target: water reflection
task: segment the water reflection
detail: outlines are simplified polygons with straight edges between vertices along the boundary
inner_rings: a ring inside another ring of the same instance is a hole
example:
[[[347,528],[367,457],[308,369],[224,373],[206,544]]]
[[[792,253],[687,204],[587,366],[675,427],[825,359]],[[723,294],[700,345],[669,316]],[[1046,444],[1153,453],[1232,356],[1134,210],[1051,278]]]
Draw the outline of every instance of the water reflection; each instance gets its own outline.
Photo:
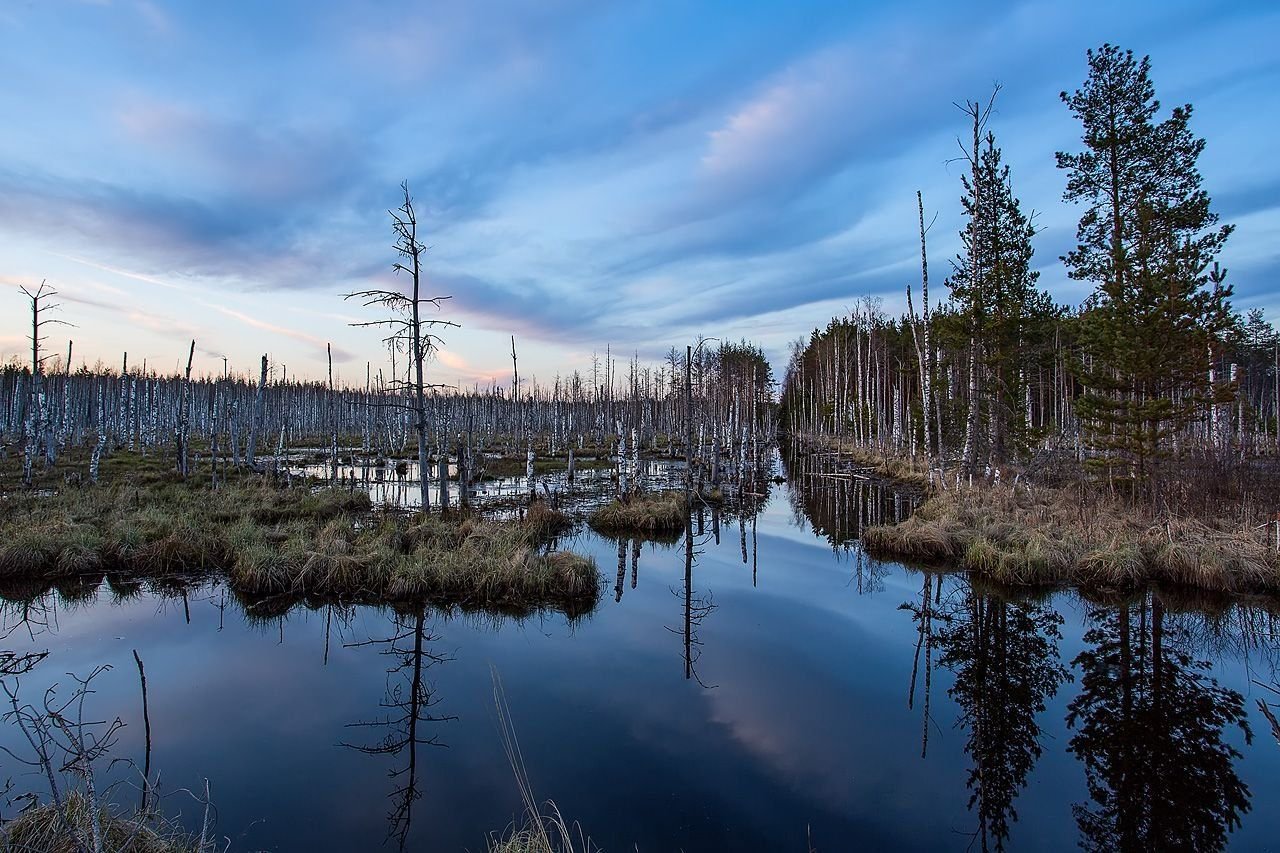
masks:
[[[798,527],[806,527],[838,551],[855,550],[862,530],[868,526],[895,523],[908,517],[921,500],[917,491],[895,486],[873,478],[851,463],[840,461],[834,454],[806,453],[784,449],[782,457],[789,486],[788,494],[793,521]]]
[[[390,659],[384,696],[380,703],[380,716],[348,724],[353,730],[382,731],[382,735],[369,742],[343,742],[345,746],[367,755],[392,757],[393,767],[387,772],[393,786],[388,796],[392,804],[387,816],[387,839],[396,841],[399,850],[404,850],[412,825],[414,805],[422,796],[418,775],[418,750],[420,746],[445,747],[436,725],[458,719],[455,715],[436,714],[433,710],[441,701],[433,681],[426,677],[426,670],[452,659],[448,655],[432,651],[429,645],[441,639],[427,628],[425,607],[419,607],[410,614],[396,613],[392,622],[394,632],[392,636],[345,644],[346,648],[373,647]]]
[[[1276,615],[1262,608],[1147,595],[1125,603],[1087,604],[1068,591],[1030,600],[951,574],[914,571],[864,558],[853,539],[862,524],[904,513],[913,500],[863,480],[805,476],[828,469],[797,463],[785,488],[765,481],[746,486],[756,505],[697,505],[683,528],[663,541],[577,532],[572,548],[595,557],[616,600],[577,620],[547,613],[523,622],[496,617],[483,626],[428,608],[393,610],[302,598],[241,599],[214,581],[176,577],[138,582],[116,577],[5,587],[3,647],[17,654],[50,647],[56,660],[38,664],[30,684],[109,659],[132,677],[131,647],[145,658],[157,733],[156,768],[177,787],[211,777],[224,828],[240,849],[376,849],[379,836],[401,849],[482,849],[484,837],[519,815],[519,797],[494,726],[490,664],[502,672],[520,731],[522,748],[540,795],[550,796],[605,849],[804,849],[808,826],[816,849],[1216,849],[1264,849],[1280,831],[1280,818],[1250,804],[1280,794],[1280,751],[1269,738],[1247,750],[1248,730],[1270,731],[1266,713],[1278,714]],[[137,679],[104,685],[102,713],[126,715],[137,708]]]
[[[699,635],[699,629],[704,621],[716,608],[710,592],[696,595],[693,584],[693,571],[699,551],[695,544],[692,513],[686,519],[684,538],[684,581],[682,597],[683,609],[682,635],[683,641],[684,679],[696,681],[702,687],[715,686],[706,684],[698,674],[696,666],[702,654],[702,641]]]
[[[1046,703],[1071,676],[1058,655],[1063,618],[1058,612],[1031,601],[1012,601],[982,592],[964,578],[944,602],[936,641],[939,648],[939,664],[952,672],[955,678],[948,694],[957,707],[957,725],[968,732],[964,750],[971,763],[967,776],[968,806],[979,822],[974,837],[980,849],[1003,851],[1017,814],[1014,802],[1042,753],[1040,716],[1045,712]]]
[[[1229,728],[1238,727],[1246,743],[1252,741],[1241,692],[1225,687],[1208,674],[1209,662],[1195,660],[1188,650],[1190,632],[1168,621],[1159,595],[1146,594],[1137,601],[1093,611],[1083,640],[1089,645],[1072,663],[1080,671],[1081,689],[1070,704],[1067,722],[1074,733],[1068,748],[1083,762],[1090,800],[1072,806],[1085,849],[1116,851],[1159,850],[1215,850],[1225,848],[1227,837],[1250,809],[1250,790],[1237,774],[1236,763],[1242,754],[1224,739]]]

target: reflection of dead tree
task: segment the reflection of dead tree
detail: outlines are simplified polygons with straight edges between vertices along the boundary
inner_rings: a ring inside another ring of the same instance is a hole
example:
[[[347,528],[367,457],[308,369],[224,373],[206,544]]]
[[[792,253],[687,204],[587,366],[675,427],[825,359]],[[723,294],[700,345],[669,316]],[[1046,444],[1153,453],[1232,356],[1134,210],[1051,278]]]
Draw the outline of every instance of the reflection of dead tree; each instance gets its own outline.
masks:
[[[913,660],[908,699],[908,709],[914,709],[915,693],[922,648],[925,655],[924,689],[921,758],[926,756],[931,713],[932,656],[936,638],[933,625],[935,619],[948,620],[947,616],[936,613],[935,608],[940,599],[942,586],[941,579],[937,579],[936,588],[934,574],[924,571],[924,582],[919,604],[903,603],[898,609],[911,611],[913,620],[918,624],[918,639]]]
[[[859,596],[885,591],[884,579],[888,573],[887,565],[883,562],[869,557],[861,547],[854,549],[854,568],[853,583]]]
[[[704,684],[696,670],[696,664],[700,657],[702,644],[697,632],[702,622],[716,607],[710,594],[695,597],[692,582],[696,551],[694,545],[692,514],[686,515],[685,538],[685,566],[683,591],[672,590],[673,594],[683,599],[683,630],[677,631],[667,627],[675,633],[682,633],[684,644],[683,652],[685,678],[695,680],[704,688],[717,686]]]
[[[627,537],[619,537],[618,542],[617,565],[617,576],[615,588],[615,602],[620,602],[624,589],[626,565],[627,541]]]
[[[6,683],[4,679],[14,679],[29,672],[48,655],[48,651],[28,652],[18,652],[7,649],[0,649],[0,683]],[[34,640],[35,633],[31,626],[32,605],[26,602],[22,607],[22,614],[17,624],[4,624],[0,629],[0,641],[7,640],[17,629],[19,625],[25,626]],[[6,779],[0,786],[0,797],[8,796],[13,787],[12,779]],[[0,829],[0,839],[4,836]]]
[[[0,679],[16,677],[27,673],[49,653],[47,651],[31,652],[15,652],[11,650],[0,650]],[[7,637],[7,631],[0,639]]]
[[[394,662],[388,669],[386,692],[380,706],[388,711],[382,718],[349,724],[347,728],[382,728],[387,731],[382,739],[367,745],[344,743],[343,745],[368,755],[407,756],[405,766],[389,770],[394,787],[389,797],[394,804],[388,815],[388,839],[395,838],[400,850],[404,850],[411,826],[413,805],[422,796],[417,777],[417,747],[422,746],[446,747],[437,734],[425,738],[419,731],[419,724],[447,722],[458,718],[452,715],[436,715],[429,712],[440,700],[434,693],[434,686],[425,676],[425,669],[452,659],[448,656],[431,652],[426,645],[439,639],[428,630],[425,624],[425,606],[413,615],[412,622],[397,614],[394,622],[395,634],[389,638],[346,644],[348,648],[375,645],[382,646],[381,654],[391,657]]]

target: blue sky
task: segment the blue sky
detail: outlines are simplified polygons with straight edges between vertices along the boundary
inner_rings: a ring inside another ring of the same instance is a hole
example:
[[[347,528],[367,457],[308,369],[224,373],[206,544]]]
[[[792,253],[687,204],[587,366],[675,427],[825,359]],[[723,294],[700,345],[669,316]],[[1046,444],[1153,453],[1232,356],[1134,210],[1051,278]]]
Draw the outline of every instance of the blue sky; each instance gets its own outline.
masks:
[[[345,325],[372,315],[340,297],[352,289],[396,284],[388,216],[408,178],[427,231],[429,288],[451,298],[441,316],[459,323],[432,370],[438,382],[509,381],[509,335],[516,335],[523,375],[543,379],[589,366],[592,352],[657,359],[701,334],[756,340],[780,363],[787,343],[871,294],[899,312],[906,283],[918,281],[915,190],[937,218],[929,237],[935,294],[958,247],[960,167],[953,163],[965,118],[953,104],[1003,87],[992,123],[1025,208],[1038,211],[1037,263],[1043,284],[1059,302],[1077,304],[1088,288],[1067,278],[1058,257],[1071,245],[1079,210],[1065,205],[1053,153],[1078,148],[1079,131],[1057,95],[1084,80],[1086,48],[1110,41],[1151,56],[1158,98],[1166,105],[1194,103],[1193,129],[1209,140],[1201,168],[1218,212],[1238,227],[1222,258],[1237,289],[1236,305],[1280,313],[1280,167],[1273,149],[1280,118],[1280,8],[1270,3],[616,3],[582,0],[432,3],[4,0],[0,13],[0,356],[24,350],[25,317],[15,285],[47,279],[60,290],[78,357],[174,367],[197,338],[197,370],[250,369],[263,351],[295,374],[319,376],[331,341],[339,374],[354,381],[386,361],[375,333]]]

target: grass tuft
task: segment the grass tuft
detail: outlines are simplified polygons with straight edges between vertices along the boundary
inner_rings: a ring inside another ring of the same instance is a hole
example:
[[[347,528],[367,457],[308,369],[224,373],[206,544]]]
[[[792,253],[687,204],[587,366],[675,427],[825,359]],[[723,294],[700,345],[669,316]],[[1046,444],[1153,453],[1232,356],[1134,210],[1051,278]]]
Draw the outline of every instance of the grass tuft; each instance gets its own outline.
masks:
[[[592,513],[588,520],[589,526],[598,531],[609,533],[635,533],[677,531],[684,528],[689,510],[682,491],[667,491],[657,493],[646,493],[633,496],[626,500],[616,500]]]

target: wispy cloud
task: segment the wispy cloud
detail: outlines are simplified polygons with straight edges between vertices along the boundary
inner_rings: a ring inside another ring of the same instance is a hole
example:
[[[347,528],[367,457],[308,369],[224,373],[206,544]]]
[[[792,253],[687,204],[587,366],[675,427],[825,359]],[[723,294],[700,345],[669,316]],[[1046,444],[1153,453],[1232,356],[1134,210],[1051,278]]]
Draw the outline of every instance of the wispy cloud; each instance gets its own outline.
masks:
[[[985,95],[997,80],[1006,83],[994,124],[1027,207],[1046,212],[1036,260],[1061,300],[1080,296],[1055,259],[1071,243],[1077,212],[1064,206],[1052,152],[1077,145],[1079,131],[1056,98],[1084,78],[1084,49],[1107,39],[1153,54],[1157,90],[1165,102],[1196,101],[1195,130],[1210,138],[1203,164],[1207,188],[1238,229],[1222,259],[1237,278],[1237,303],[1280,309],[1274,286],[1280,169],[1268,147],[1277,111],[1280,65],[1261,58],[1280,18],[1267,4],[1176,0],[1156,19],[1140,7],[1013,0],[971,8],[931,1],[915,6],[662,3],[642,6],[570,0],[436,4],[428,15],[408,0],[392,0],[371,16],[365,3],[282,0],[247,13],[231,4],[162,5],[148,0],[118,0],[100,7],[34,3],[0,12],[7,48],[0,63],[13,84],[0,93],[8,130],[0,141],[0,233],[6,274],[60,267],[68,293],[99,315],[109,310],[167,348],[179,328],[244,362],[284,340],[322,373],[325,343],[332,336],[340,359],[380,358],[379,337],[346,328],[359,312],[337,296],[368,283],[395,282],[387,209],[396,206],[399,180],[410,179],[422,217],[431,292],[454,296],[441,315],[465,325],[447,336],[456,345],[486,333],[541,341],[530,371],[547,375],[579,365],[549,362],[600,347],[659,352],[700,330],[726,338],[753,333],[781,345],[867,292],[883,294],[891,311],[915,269],[914,189],[941,215],[929,243],[940,292],[959,223],[959,177],[947,164],[963,121],[952,102]],[[484,360],[442,355],[437,369],[480,382]]]
[[[331,347],[334,362],[345,362],[352,361],[354,357],[349,353],[339,348],[332,348],[332,342],[321,337],[266,321],[226,307],[205,302],[204,306],[232,318],[249,327],[302,342],[315,347],[317,356],[327,357]]]

